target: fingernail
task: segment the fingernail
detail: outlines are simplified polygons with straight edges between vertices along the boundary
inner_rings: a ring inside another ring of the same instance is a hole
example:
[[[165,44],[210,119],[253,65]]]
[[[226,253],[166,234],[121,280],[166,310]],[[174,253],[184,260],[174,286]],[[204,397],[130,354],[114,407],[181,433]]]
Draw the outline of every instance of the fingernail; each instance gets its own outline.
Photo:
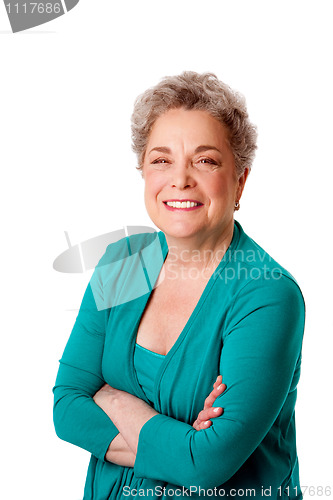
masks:
[[[217,407],[213,409],[213,412],[216,413],[219,411],[220,411],[221,408]]]
[[[220,384],[217,388],[217,390],[221,390],[222,388],[222,384]]]

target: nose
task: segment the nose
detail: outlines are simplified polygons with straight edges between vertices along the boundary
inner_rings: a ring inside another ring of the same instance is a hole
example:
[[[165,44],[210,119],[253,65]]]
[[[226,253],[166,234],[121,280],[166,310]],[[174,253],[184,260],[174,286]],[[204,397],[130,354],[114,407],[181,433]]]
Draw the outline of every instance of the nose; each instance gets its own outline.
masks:
[[[195,186],[195,181],[189,164],[185,161],[177,162],[172,169],[171,176],[171,186],[180,189],[184,189]]]

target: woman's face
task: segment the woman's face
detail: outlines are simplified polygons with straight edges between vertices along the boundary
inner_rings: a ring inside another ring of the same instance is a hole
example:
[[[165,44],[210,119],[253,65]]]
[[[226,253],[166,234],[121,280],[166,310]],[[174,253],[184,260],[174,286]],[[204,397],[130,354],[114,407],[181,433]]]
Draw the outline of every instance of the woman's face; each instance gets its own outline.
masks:
[[[144,159],[142,172],[145,182],[145,202],[148,213],[154,223],[158,227],[168,236],[178,238],[198,237],[203,240],[215,235],[217,238],[233,227],[234,201],[239,200],[245,183],[248,171],[238,178],[235,167],[233,154],[229,144],[227,130],[220,122],[204,110],[171,109],[159,117],[154,124],[150,134]]]

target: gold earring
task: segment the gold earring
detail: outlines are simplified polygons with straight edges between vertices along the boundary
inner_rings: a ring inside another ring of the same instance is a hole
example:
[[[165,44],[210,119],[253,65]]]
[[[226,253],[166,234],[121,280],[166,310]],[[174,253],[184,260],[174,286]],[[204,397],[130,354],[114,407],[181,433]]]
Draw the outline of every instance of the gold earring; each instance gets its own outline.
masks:
[[[240,209],[240,205],[239,201],[236,201],[234,206],[234,210],[237,211]]]

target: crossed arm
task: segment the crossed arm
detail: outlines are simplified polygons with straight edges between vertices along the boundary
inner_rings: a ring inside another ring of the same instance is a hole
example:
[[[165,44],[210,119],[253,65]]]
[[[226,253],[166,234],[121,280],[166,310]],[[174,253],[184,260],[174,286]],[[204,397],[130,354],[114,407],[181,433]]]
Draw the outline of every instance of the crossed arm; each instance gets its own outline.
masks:
[[[119,433],[112,441],[105,456],[106,460],[122,466],[133,467],[135,461],[139,435],[142,427],[149,419],[158,414],[155,410],[142,400],[128,393],[113,388],[106,383],[93,397],[96,404],[107,414],[119,431]],[[222,382],[222,376],[219,375],[214,384],[213,389],[205,401],[204,407],[193,424],[193,428],[198,431],[209,428],[211,424],[211,418],[222,415],[223,411],[221,407],[212,407],[217,397],[222,394],[226,387]]]
[[[304,303],[297,286],[289,279],[272,280],[264,279],[248,283],[238,294],[231,311],[220,360],[220,370],[223,366],[223,379],[229,389],[223,393],[223,405],[229,416],[216,419],[211,429],[208,421],[215,416],[209,402],[198,416],[192,427],[186,423],[158,413],[141,400],[125,392],[103,385],[102,361],[104,344],[104,334],[107,312],[98,312],[90,305],[93,301],[91,290],[87,289],[84,302],[63,355],[54,390],[55,395],[54,418],[56,430],[59,437],[87,450],[99,459],[106,459],[120,465],[134,466],[137,477],[146,477],[184,486],[197,484],[209,488],[223,483],[231,478],[258,446],[272,426],[280,412],[290,391],[292,407],[299,374],[300,357],[304,323]],[[161,461],[160,450],[167,448],[168,452]],[[241,442],[242,446],[234,446],[235,442]],[[142,453],[144,449],[149,449],[149,453]],[[181,460],[183,467],[178,466]]]

